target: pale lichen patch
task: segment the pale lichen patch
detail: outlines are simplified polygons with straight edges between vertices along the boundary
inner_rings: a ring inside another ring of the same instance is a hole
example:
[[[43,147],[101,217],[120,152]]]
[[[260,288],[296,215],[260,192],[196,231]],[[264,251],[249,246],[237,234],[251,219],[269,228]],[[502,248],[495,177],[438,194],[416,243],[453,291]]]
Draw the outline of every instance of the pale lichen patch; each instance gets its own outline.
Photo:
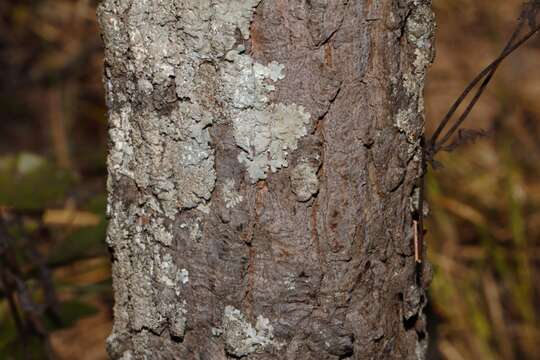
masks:
[[[201,203],[195,208],[199,211],[205,214],[210,214],[211,209],[210,204],[210,202],[204,202],[202,203]]]
[[[187,321],[186,315],[187,313],[185,299],[174,311],[171,315],[169,330],[172,336],[180,338],[183,338],[185,334]]]
[[[235,183],[234,179],[226,179],[223,185],[223,198],[225,203],[225,207],[228,209],[233,208],[239,204],[243,201],[243,196],[237,191],[235,187]]]
[[[199,223],[198,220],[197,220],[190,225],[189,230],[189,234],[191,239],[198,242],[202,237],[202,231]]]
[[[291,274],[288,275],[284,281],[284,283],[286,287],[289,291],[293,291],[296,290],[296,279],[295,275],[291,273]]]
[[[266,178],[268,171],[274,172],[283,167],[288,167],[287,155],[297,148],[299,138],[306,135],[310,117],[301,106],[278,104],[270,105],[265,111],[248,110],[241,113],[234,121],[235,137],[237,144],[243,151],[237,156],[240,162],[245,164],[252,182]]]
[[[433,12],[430,5],[422,3],[416,0],[411,2],[412,8],[405,25],[405,34],[413,55],[413,61],[409,68],[404,71],[402,81],[403,88],[408,98],[407,105],[398,110],[395,120],[395,126],[406,135],[409,142],[415,148],[419,131],[419,122],[415,120],[419,117],[423,118],[424,105],[423,96],[424,83],[427,70],[433,59],[434,53],[433,44],[433,34],[435,25]]]
[[[429,5],[424,4],[416,6],[407,20],[406,29],[407,39],[409,43],[414,44],[416,48],[415,53],[416,58],[414,62],[415,69],[418,73],[425,72],[432,60],[433,54],[432,40],[434,27],[434,13]]]
[[[293,192],[296,196],[297,201],[303,202],[307,201],[319,191],[319,180],[317,174],[319,168],[321,164],[320,157],[321,156],[317,155],[310,158],[301,158],[293,169],[292,169],[290,174],[291,186]]]
[[[172,246],[174,237],[172,232],[164,224],[163,218],[159,218],[155,219],[150,219],[148,225],[144,226],[139,226],[140,231],[147,227],[151,230],[150,234],[152,234],[157,241],[164,245],[169,247]]]
[[[145,189],[158,200],[159,204],[156,209],[168,217],[173,219],[179,208],[193,208],[209,199],[215,184],[214,151],[210,146],[210,137],[207,128],[213,121],[195,107],[189,107],[179,104],[168,117],[160,116],[152,111],[145,111],[139,114],[133,114],[129,106],[122,109],[119,114],[112,113],[110,117],[111,126],[109,132],[112,144],[109,157],[109,166],[117,173],[131,178],[141,189]],[[132,128],[130,118],[139,124]]]
[[[419,208],[420,190],[417,186],[413,191],[413,192],[410,198],[410,209],[411,213],[417,212]],[[423,211],[423,216],[426,217],[429,215],[430,211],[429,205],[427,201],[424,200],[422,209]]]
[[[158,273],[158,278],[163,285],[173,288],[175,287],[178,273],[177,267],[173,260],[172,256],[167,253],[161,256],[158,247],[154,248],[154,253],[157,260],[159,260],[157,269]]]
[[[399,110],[396,116],[395,123],[396,127],[402,131],[406,134],[410,134],[414,132],[416,125],[415,121],[415,117],[418,114],[412,110],[408,108]],[[408,141],[412,141],[415,139],[409,138]]]
[[[113,145],[109,158],[109,167],[114,173],[128,176],[159,201],[158,211],[173,219],[179,209],[190,209],[205,203],[209,200],[215,184],[214,152],[210,145],[208,128],[217,120],[200,99],[208,96],[208,89],[214,90],[218,76],[211,67],[205,68],[202,64],[209,58],[217,68],[226,68],[228,63],[220,58],[235,46],[238,29],[246,40],[249,36],[249,28],[254,9],[261,0],[233,0],[225,3],[217,3],[208,1],[164,3],[153,7],[144,2],[135,2],[120,13],[117,5],[110,1],[104,1],[99,8],[101,25],[104,29],[107,51],[130,51],[130,60],[124,65],[113,63],[106,69],[107,75],[106,85],[109,99],[128,105],[121,108],[112,107],[110,136]],[[266,66],[253,66],[253,61],[246,55],[238,55],[234,61],[242,69],[248,69],[247,79],[260,78],[280,79],[282,68],[277,63]],[[119,88],[111,81],[110,68],[126,68],[138,77]],[[152,97],[165,98],[174,108],[171,114],[162,114],[151,101]],[[135,112],[129,104],[131,97],[136,94],[143,96],[143,104]],[[125,54],[108,54],[111,59],[125,59]],[[177,32],[175,23],[183,24],[176,37],[169,35]],[[261,93],[266,92],[270,84],[261,84]],[[233,100],[223,104],[232,108],[236,106]],[[243,89],[238,87],[236,97],[242,97]],[[164,91],[172,86],[174,95]],[[226,99],[227,95],[215,94]],[[226,88],[223,94],[231,94]],[[254,103],[247,100],[249,107]]]
[[[284,65],[272,61],[267,65],[254,62],[252,58],[238,50],[232,50],[227,55],[228,62],[221,70],[224,94],[230,105],[229,112],[232,118],[235,142],[242,151],[238,156],[238,160],[245,165],[252,183],[266,178],[269,171],[274,172],[283,167],[288,167],[287,155],[296,149],[298,139],[307,134],[307,128],[310,123],[310,114],[301,106],[293,104],[269,104],[269,95],[275,88],[272,83],[284,78]]]
[[[226,306],[222,320],[222,329],[225,339],[226,349],[229,354],[239,357],[242,357],[254,352],[259,352],[270,346],[281,347],[275,341],[273,333],[273,326],[270,324],[270,320],[259,314],[255,326],[251,325],[241,311],[231,306]]]
[[[189,273],[187,269],[181,269],[178,277],[181,283],[183,284],[187,284],[189,281]]]
[[[217,337],[221,336],[223,332],[222,329],[214,327],[213,328],[212,326],[211,331],[212,336]]]
[[[253,8],[256,7],[262,0],[229,0],[225,2],[219,2],[214,5],[216,19],[220,22],[230,24],[238,28],[245,39],[249,39],[249,26],[252,18]]]

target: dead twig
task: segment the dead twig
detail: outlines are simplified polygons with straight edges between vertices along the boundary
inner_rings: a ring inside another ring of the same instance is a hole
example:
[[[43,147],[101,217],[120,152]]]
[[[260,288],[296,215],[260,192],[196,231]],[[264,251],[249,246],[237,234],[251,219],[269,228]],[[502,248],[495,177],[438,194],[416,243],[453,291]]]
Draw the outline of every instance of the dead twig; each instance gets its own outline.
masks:
[[[421,264],[424,238],[423,213],[423,205],[425,194],[425,175],[427,171],[428,164],[435,165],[434,158],[438,151],[442,149],[450,151],[463,144],[473,142],[476,138],[486,135],[483,131],[464,129],[459,129],[468,117],[489,84],[500,65],[505,59],[524,44],[533,36],[540,31],[540,27],[535,20],[540,10],[540,0],[535,0],[524,3],[516,28],[500,54],[494,61],[483,69],[466,87],[442,119],[430,139],[421,138],[421,149],[422,149],[419,181],[418,185],[419,193],[417,216],[414,220],[414,239],[415,261]],[[442,135],[445,129],[450,122],[459,107],[480,81],[482,81],[475,94],[455,123]],[[522,31],[527,21],[530,31],[520,38]],[[444,146],[453,136],[458,130],[458,136],[449,146]]]

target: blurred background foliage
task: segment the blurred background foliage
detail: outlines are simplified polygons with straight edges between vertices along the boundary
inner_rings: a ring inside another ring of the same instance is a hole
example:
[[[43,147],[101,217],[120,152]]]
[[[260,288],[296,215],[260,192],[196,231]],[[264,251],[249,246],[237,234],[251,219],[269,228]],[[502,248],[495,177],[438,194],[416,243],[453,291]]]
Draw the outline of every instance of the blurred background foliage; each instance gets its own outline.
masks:
[[[0,5],[0,103],[2,118],[0,125],[0,261],[2,287],[0,291],[0,359],[55,357],[61,359],[106,359],[104,341],[111,328],[112,295],[108,254],[105,245],[106,112],[101,82],[102,52],[95,16],[96,0],[1,0]],[[538,279],[540,266],[540,78],[537,72],[540,40],[535,39],[507,60],[466,124],[467,127],[487,129],[491,134],[488,138],[439,156],[445,168],[429,174],[428,189],[431,212],[428,222],[429,255],[435,274],[430,293],[431,359],[536,359],[540,357],[540,292]],[[481,68],[495,58],[512,30],[521,4],[520,0],[434,0],[438,23],[436,60],[429,74],[426,90],[427,132],[431,133],[453,100]],[[16,306],[18,316],[12,316]]]
[[[101,80],[102,68],[102,50],[95,17],[96,0],[1,0],[0,6],[0,106],[2,117],[0,126],[0,265],[0,359],[106,359],[104,340],[110,331],[112,299],[109,259],[105,243],[105,194],[107,127]]]

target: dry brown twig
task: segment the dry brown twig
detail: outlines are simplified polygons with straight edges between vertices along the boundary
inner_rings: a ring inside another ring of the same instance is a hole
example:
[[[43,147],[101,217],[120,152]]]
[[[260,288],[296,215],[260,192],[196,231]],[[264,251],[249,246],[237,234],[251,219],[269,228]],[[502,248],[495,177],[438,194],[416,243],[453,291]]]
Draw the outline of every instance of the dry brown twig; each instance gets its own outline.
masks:
[[[438,166],[434,159],[435,155],[441,150],[451,151],[461,145],[472,142],[478,138],[486,135],[484,131],[465,129],[460,128],[475,106],[492,79],[500,64],[510,55],[540,31],[540,27],[537,23],[536,19],[540,9],[540,0],[532,0],[524,3],[515,29],[500,55],[490,64],[483,69],[466,87],[450,108],[439,124],[435,131],[429,140],[421,139],[422,154],[421,163],[421,169],[422,173],[419,180],[419,195],[417,217],[414,224],[415,228],[414,248],[416,261],[421,264],[424,238],[423,213],[423,203],[425,196],[424,180],[428,165]],[[463,112],[450,128],[442,135],[445,129],[450,123],[457,110],[471,92],[480,82],[478,89]],[[526,22],[530,29],[524,36],[520,37]],[[457,132],[457,136],[450,145],[445,145]]]

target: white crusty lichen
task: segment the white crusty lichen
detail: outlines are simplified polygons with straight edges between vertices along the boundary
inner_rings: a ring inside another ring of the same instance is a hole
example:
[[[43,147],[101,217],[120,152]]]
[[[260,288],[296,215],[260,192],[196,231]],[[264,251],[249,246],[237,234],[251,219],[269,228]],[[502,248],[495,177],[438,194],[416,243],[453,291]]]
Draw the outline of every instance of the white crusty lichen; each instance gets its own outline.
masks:
[[[180,209],[203,208],[208,203],[215,186],[214,154],[208,129],[217,122],[229,117],[234,130],[234,138],[240,150],[238,160],[245,165],[252,183],[265,178],[269,172],[288,166],[287,155],[296,149],[298,139],[307,134],[310,116],[303,107],[293,104],[270,104],[269,94],[274,90],[274,83],[284,78],[284,65],[274,62],[264,65],[254,61],[238,43],[238,30],[244,39],[249,38],[249,28],[258,0],[215,2],[205,0],[197,2],[180,1],[149,8],[138,1],[126,9],[125,16],[117,12],[117,7],[105,1],[101,8],[101,24],[104,29],[107,51],[131,51],[132,57],[126,67],[137,77],[126,81],[123,90],[118,92],[111,80],[106,82],[108,97],[124,105],[111,112],[110,136],[113,145],[109,158],[109,166],[115,174],[126,175],[135,181],[138,187],[158,202],[157,211],[172,219]],[[135,92],[145,99],[163,95],[163,88],[172,88],[168,112],[161,111],[150,101],[143,106],[134,107],[130,98]],[[209,95],[214,96],[223,108],[210,109],[205,102]],[[124,58],[117,53],[113,59]]]
[[[197,107],[179,103],[168,116],[161,116],[152,111],[145,111],[141,114],[131,114],[139,122],[137,127],[128,126],[130,139],[126,140],[126,127],[115,127],[115,122],[121,121],[122,117],[111,116],[111,138],[115,147],[111,150],[110,166],[118,167],[118,172],[131,178],[140,188],[147,189],[159,202],[158,210],[168,217],[173,219],[178,209],[195,207],[206,202],[210,197],[215,184],[214,151],[210,146],[208,127],[213,121]],[[129,107],[120,113],[125,114],[130,112]]]
[[[214,5],[215,13],[215,18],[220,22],[235,25],[240,31],[244,39],[249,39],[249,26],[251,22],[253,10],[262,0],[229,0],[225,2],[219,2]]]
[[[186,104],[179,101],[168,115],[161,115],[153,109],[145,109],[134,111],[132,106],[128,103],[117,112],[111,112],[109,118],[110,127],[109,134],[112,145],[109,155],[109,169],[115,176],[123,175],[132,179],[140,189],[146,189],[147,202],[155,204],[154,209],[172,219],[179,209],[196,207],[207,202],[215,185],[214,152],[210,145],[210,137],[208,129],[214,119],[197,104]]]
[[[181,274],[176,265],[172,257],[169,253],[161,254],[161,250],[157,247],[154,247],[153,251],[154,253],[154,258],[159,261],[155,266],[151,266],[149,270],[152,273],[156,273],[158,281],[165,286],[172,288],[176,288],[176,284],[180,282]]]
[[[199,219],[198,219],[189,225],[189,233],[190,239],[191,239],[197,242],[200,241],[203,235],[199,222]]]
[[[221,336],[223,332],[220,328],[213,327],[212,326],[211,331],[212,336],[217,337]]]
[[[179,273],[179,279],[182,284],[187,284],[189,281],[189,273],[187,269],[181,269]]]
[[[296,196],[296,199],[301,202],[307,201],[319,191],[319,180],[317,174],[320,164],[320,162],[314,162],[307,159],[302,159],[292,170],[290,174],[291,186],[293,192]]]
[[[431,6],[427,4],[422,4],[416,6],[408,18],[406,24],[406,33],[407,39],[410,44],[414,44],[415,48],[414,53],[416,57],[414,61],[415,72],[419,74],[425,74],[427,67],[431,64],[433,56],[433,34],[435,27],[435,17]]]
[[[261,0],[235,0],[217,3],[207,0],[195,1],[164,1],[155,6],[144,2],[135,2],[119,11],[122,6],[111,1],[104,1],[100,7],[100,24],[103,30],[108,60],[111,68],[125,68],[135,76],[118,88],[108,67],[106,85],[109,99],[123,106],[116,106],[110,114],[110,135],[112,146],[109,157],[109,167],[113,176],[124,175],[134,180],[139,188],[158,201],[157,211],[172,219],[180,209],[199,208],[207,204],[215,185],[214,152],[211,146],[208,128],[217,121],[215,112],[203,105],[210,89],[216,91],[215,96],[229,101],[227,91],[222,93],[216,88],[221,75],[215,68],[229,67],[230,62],[224,59],[225,54],[236,46],[238,29],[246,40],[249,36],[249,28],[254,9]],[[248,55],[242,55],[245,61],[258,77],[277,80],[280,76],[282,68],[276,64],[267,67],[254,65]],[[163,97],[163,89],[172,87],[177,98],[150,101],[155,96]],[[136,93],[146,100],[144,106],[133,106],[132,98]],[[168,102],[173,112],[164,112],[152,105]],[[127,63],[122,63],[128,50],[131,54]],[[224,102],[225,108],[234,108],[233,104]]]
[[[261,315],[258,316],[255,326],[251,325],[241,311],[231,306],[226,306],[222,320],[222,330],[225,342],[227,352],[233,356],[242,357],[254,352],[262,351],[266,347],[271,345],[279,347],[281,346],[274,341],[273,328],[269,320]]]
[[[187,312],[185,299],[181,304],[176,306],[169,316],[171,318],[169,319],[170,325],[169,330],[171,335],[179,338],[183,338],[186,330],[186,326],[187,322],[186,316]]]
[[[419,187],[415,187],[410,197],[410,209],[411,213],[417,212],[419,209],[420,190]],[[429,203],[428,202],[424,200],[422,209],[423,211],[423,217],[427,217],[430,213]]]
[[[291,273],[285,278],[284,283],[286,287],[289,291],[293,291],[296,290],[296,278],[294,274],[292,273]]]
[[[243,196],[237,191],[235,187],[235,183],[234,179],[229,178],[224,181],[223,187],[223,197],[225,204],[226,208],[229,209],[233,208],[239,204],[243,201]]]
[[[415,124],[415,119],[418,115],[418,113],[409,108],[404,108],[406,109],[399,109],[395,119],[395,124],[397,128],[403,131],[407,134],[411,133],[409,128],[412,124]],[[413,139],[408,139],[411,140]]]
[[[415,355],[417,360],[422,360],[426,359],[426,356],[428,348],[428,341],[425,339],[417,341],[415,348]]]
[[[423,118],[424,104],[423,93],[425,78],[427,70],[433,59],[434,53],[433,42],[433,38],[435,26],[434,15],[430,5],[416,0],[411,1],[412,10],[407,19],[405,30],[406,37],[408,42],[411,47],[413,59],[411,66],[404,71],[402,83],[406,94],[409,98],[407,107],[398,110],[396,117],[395,124],[398,129],[406,134],[408,141],[412,144],[416,143],[417,128],[422,125],[416,120],[419,117]]]
[[[274,82],[284,78],[283,71],[283,66],[275,62],[271,62],[266,66],[255,62],[250,56],[245,54],[243,49],[243,45],[239,45],[238,48],[230,50],[227,54],[226,61],[221,68],[221,77],[223,84],[223,95],[234,114],[243,110],[252,108],[263,109],[268,105],[268,94],[275,89],[271,82],[265,81],[268,79]]]

